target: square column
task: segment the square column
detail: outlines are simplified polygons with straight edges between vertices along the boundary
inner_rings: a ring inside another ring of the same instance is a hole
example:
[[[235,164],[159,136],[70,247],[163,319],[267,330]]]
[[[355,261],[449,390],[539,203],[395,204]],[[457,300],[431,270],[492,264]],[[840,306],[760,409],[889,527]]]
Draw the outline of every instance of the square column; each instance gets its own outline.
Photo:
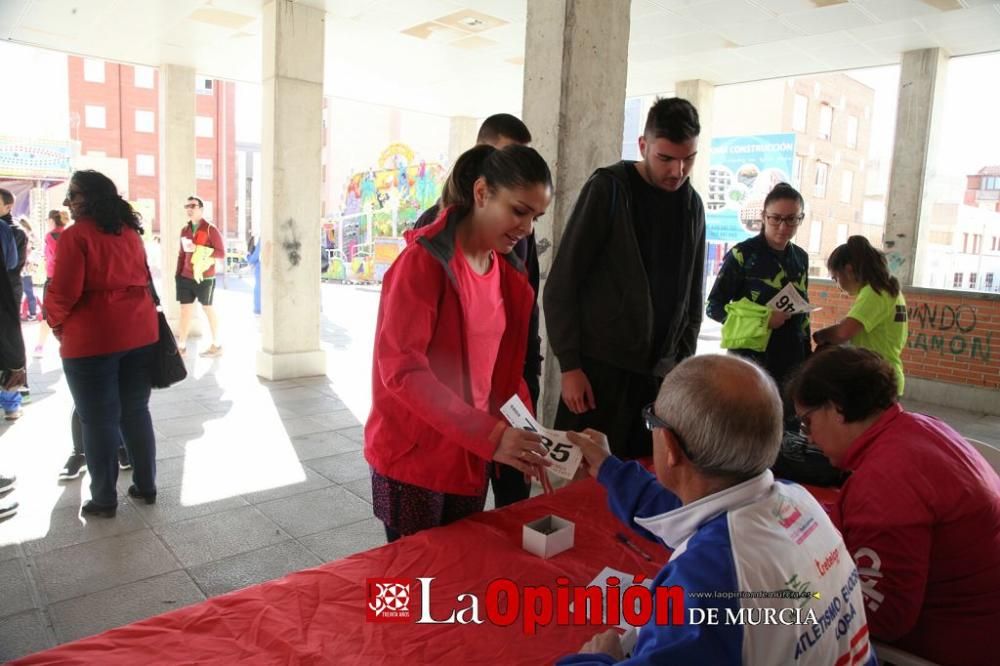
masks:
[[[553,201],[546,215],[535,225],[542,289],[567,220],[581,188],[594,169],[620,161],[624,114],[630,20],[630,3],[599,0],[546,0],[546,2],[528,2],[522,118],[533,135],[533,145],[546,159],[553,174],[556,187]],[[540,333],[545,342],[542,387],[539,409],[541,420],[551,422],[554,418],[560,395],[560,369],[547,342],[543,312]]]
[[[257,356],[257,372],[262,377],[273,380],[326,374],[326,358],[320,347],[320,279],[321,171],[325,12],[292,0],[273,0],[263,8],[262,221],[261,285],[262,305],[261,332],[262,347]]]
[[[449,129],[449,139],[448,154],[449,164],[454,164],[455,160],[464,152],[475,145],[478,133],[479,122],[474,118],[465,116],[455,116],[450,118]]]
[[[930,204],[925,205],[925,187],[935,176],[937,127],[944,91],[944,84],[948,62],[946,53],[940,48],[910,51],[903,54],[900,78],[896,127],[887,201],[886,222],[883,243],[891,271],[904,286],[920,285],[922,264],[921,257],[926,227],[922,228],[921,221],[930,217]]]
[[[160,66],[159,115],[160,194],[158,215],[160,232],[161,278],[159,294],[164,311],[171,322],[178,320],[180,309],[176,299],[175,280],[176,262],[180,247],[180,232],[186,221],[183,207],[188,196],[196,194],[196,176],[195,172],[196,154],[195,123],[196,110],[195,69],[184,66],[167,64]],[[197,317],[192,322],[192,333],[196,333]]]
[[[699,138],[699,155],[690,178],[695,190],[700,193],[707,193],[709,189],[709,175],[711,163],[711,147],[713,135],[712,126],[712,111],[714,103],[714,93],[715,85],[705,80],[689,80],[676,82],[675,88],[676,96],[687,100],[698,110],[701,127],[701,132]]]

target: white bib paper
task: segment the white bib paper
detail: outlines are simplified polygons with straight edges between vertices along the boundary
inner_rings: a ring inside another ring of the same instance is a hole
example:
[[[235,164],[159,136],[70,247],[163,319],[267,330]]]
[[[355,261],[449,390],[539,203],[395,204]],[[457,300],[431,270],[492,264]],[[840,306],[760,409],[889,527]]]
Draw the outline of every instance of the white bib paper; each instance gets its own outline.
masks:
[[[766,305],[771,310],[779,310],[791,315],[813,312],[821,308],[813,306],[804,300],[798,291],[790,282],[785,287],[774,296]]]
[[[508,421],[512,427],[519,428],[537,433],[543,437],[543,443],[547,450],[546,458],[552,462],[548,470],[565,479],[573,479],[582,459],[582,453],[579,448],[568,440],[565,432],[546,429],[538,423],[518,396],[514,395],[501,408],[501,412]]]

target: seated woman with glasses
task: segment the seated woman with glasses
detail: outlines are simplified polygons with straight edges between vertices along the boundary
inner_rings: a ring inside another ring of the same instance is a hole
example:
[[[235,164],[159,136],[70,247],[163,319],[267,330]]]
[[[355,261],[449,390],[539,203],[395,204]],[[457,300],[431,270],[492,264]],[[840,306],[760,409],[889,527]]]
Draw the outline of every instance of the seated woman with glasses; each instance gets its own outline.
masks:
[[[981,454],[948,425],[938,419],[904,410],[898,403],[895,371],[873,351],[846,347],[833,347],[817,351],[791,380],[787,391],[801,420],[804,432],[838,467],[851,471],[830,514],[859,570],[871,636],[939,664],[996,664],[996,652],[983,644],[1000,623],[1000,479]]]
[[[764,224],[759,235],[738,244],[727,253],[708,299],[707,316],[723,324],[733,311],[739,316],[749,309],[725,307],[736,302],[749,303],[750,316],[766,317],[764,324],[770,331],[758,345],[745,339],[746,347],[727,346],[730,352],[752,360],[765,369],[780,386],[789,373],[806,359],[811,352],[809,313],[790,315],[783,310],[771,308],[767,314],[767,304],[790,283],[803,299],[808,301],[808,254],[791,241],[804,217],[804,202],[801,194],[787,183],[778,183],[765,198],[762,214]],[[786,416],[790,416],[790,409],[786,406]]]
[[[846,293],[856,298],[852,306],[842,322],[816,332],[813,337],[818,346],[837,345],[849,342],[854,346],[874,351],[892,366],[896,375],[898,393],[903,394],[904,378],[901,354],[907,339],[908,331],[906,302],[897,279],[890,275],[885,254],[874,248],[864,236],[850,236],[846,243],[836,247],[827,260],[827,266],[831,276]]]

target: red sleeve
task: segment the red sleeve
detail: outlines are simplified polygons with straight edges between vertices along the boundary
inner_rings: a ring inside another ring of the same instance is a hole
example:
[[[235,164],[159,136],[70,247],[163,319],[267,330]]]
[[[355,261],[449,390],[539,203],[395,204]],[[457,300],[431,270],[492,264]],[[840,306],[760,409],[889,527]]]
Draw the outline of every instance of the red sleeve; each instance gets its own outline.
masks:
[[[78,233],[72,233],[68,230],[63,232],[56,246],[56,263],[58,270],[54,274],[45,295],[45,310],[47,323],[55,330],[63,324],[82,295],[86,272],[85,255],[82,244],[83,240]]]
[[[498,427],[504,423],[488,413],[475,409],[439,380],[430,367],[427,351],[437,322],[437,312],[440,295],[446,287],[444,273],[421,246],[410,246],[395,260],[391,280],[383,284],[381,316],[375,344],[374,357],[377,373],[385,387],[413,414],[417,415],[446,438],[457,442],[483,459],[492,459],[496,446]]]
[[[923,603],[930,560],[932,529],[932,516],[925,500],[914,486],[906,482],[908,471],[892,470],[859,470],[851,480],[842,508],[843,536],[860,574],[869,627],[874,637],[886,641],[896,640],[914,630]]]
[[[219,230],[213,225],[209,225],[209,239],[210,245],[214,248],[213,257],[216,258],[224,258],[226,254],[225,242]]]

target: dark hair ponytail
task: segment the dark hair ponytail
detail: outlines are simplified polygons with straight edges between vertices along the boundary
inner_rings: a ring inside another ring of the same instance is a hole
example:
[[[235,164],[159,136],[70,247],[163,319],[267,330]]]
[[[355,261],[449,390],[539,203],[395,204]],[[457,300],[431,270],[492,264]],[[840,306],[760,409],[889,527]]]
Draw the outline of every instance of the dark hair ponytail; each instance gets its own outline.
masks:
[[[455,162],[443,188],[441,196],[441,207],[455,206],[465,213],[472,209],[473,203],[473,187],[475,182],[481,174],[484,162],[489,155],[497,150],[488,144],[481,144],[470,149],[461,154]]]
[[[766,210],[771,203],[781,200],[794,200],[803,210],[805,205],[804,200],[799,191],[786,182],[780,182],[774,186],[765,198],[763,205],[762,210]]]
[[[63,219],[61,212],[57,209],[51,209],[48,214],[48,219],[50,219],[53,223],[56,228],[61,228],[65,226],[65,222]]]
[[[443,206],[456,206],[465,214],[472,210],[474,201],[474,184],[481,176],[492,191],[501,188],[510,189],[540,184],[552,188],[551,172],[545,161],[537,151],[527,146],[512,144],[498,150],[488,145],[478,145],[463,153],[456,161],[444,187],[441,199]]]
[[[71,179],[83,197],[82,209],[85,214],[93,218],[98,227],[105,233],[120,234],[123,227],[130,227],[142,235],[141,215],[132,208],[130,204],[120,196],[113,181],[102,173],[92,170],[82,170],[74,173]]]
[[[890,274],[885,256],[882,252],[873,247],[865,236],[855,235],[849,237],[847,242],[835,248],[829,257],[827,263],[827,270],[840,272],[847,266],[851,266],[854,272],[855,278],[861,285],[868,285],[875,291],[879,293],[885,292],[894,297],[898,296],[900,289],[899,281]]]

